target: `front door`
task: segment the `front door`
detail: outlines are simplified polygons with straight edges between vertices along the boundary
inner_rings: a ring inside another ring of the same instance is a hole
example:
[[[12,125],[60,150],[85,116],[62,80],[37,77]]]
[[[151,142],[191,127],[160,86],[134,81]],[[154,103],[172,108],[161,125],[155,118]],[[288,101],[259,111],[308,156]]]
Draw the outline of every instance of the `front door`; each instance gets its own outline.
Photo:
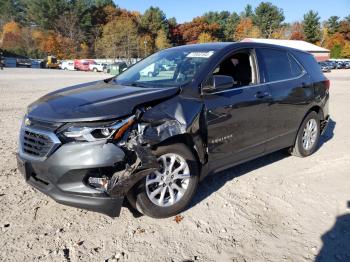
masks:
[[[238,56],[234,53],[228,60],[235,64],[230,70],[238,70],[231,75],[236,83],[233,87],[225,90],[203,94],[204,103],[206,107],[207,116],[209,168],[212,171],[217,171],[249,158],[262,154],[265,149],[265,144],[267,135],[268,105],[270,98],[266,84],[260,84],[258,74],[258,67],[253,50],[249,50]],[[221,63],[226,66],[225,70],[221,68],[214,70],[213,74],[223,74],[228,75],[228,70],[227,66],[230,63],[226,60]]]

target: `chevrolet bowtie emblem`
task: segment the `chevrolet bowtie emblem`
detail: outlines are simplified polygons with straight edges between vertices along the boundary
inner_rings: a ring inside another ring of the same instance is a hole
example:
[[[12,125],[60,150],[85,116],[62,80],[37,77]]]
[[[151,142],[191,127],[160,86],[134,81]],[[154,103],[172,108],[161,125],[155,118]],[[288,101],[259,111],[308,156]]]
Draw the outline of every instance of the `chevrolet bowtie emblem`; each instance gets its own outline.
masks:
[[[25,118],[24,123],[25,126],[30,126],[31,124],[31,120],[29,118]]]

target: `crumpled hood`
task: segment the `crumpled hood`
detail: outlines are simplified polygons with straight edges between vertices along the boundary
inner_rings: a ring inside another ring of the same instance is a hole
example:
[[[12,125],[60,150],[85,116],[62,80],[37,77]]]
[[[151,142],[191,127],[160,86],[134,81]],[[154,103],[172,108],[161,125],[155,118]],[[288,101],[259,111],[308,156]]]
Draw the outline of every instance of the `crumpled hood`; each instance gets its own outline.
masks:
[[[53,122],[69,122],[92,121],[111,119],[126,116],[132,113],[135,106],[149,102],[170,97],[178,93],[179,87],[163,88],[146,88],[130,86],[124,86],[118,85],[113,82],[107,83],[104,81],[97,81],[66,88],[50,93],[44,96],[30,105],[27,113],[30,118]]]

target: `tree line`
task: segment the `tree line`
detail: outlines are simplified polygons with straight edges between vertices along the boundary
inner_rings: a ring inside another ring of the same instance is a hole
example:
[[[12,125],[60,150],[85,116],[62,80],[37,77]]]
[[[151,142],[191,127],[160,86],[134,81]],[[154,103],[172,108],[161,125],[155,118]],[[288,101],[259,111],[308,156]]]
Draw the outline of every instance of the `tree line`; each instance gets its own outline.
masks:
[[[311,10],[304,14],[302,20],[292,23],[286,23],[283,10],[268,2],[262,2],[255,8],[248,4],[241,13],[227,11],[215,12],[211,11],[194,18],[191,22],[177,23],[176,18],[167,18],[164,12],[158,7],[151,7],[142,14],[138,12],[120,8],[111,0],[1,0],[0,5],[0,48],[18,54],[36,58],[42,58],[50,54],[62,59],[95,57],[118,58],[144,57],[154,52],[165,48],[184,44],[220,41],[239,41],[245,38],[264,38],[304,40],[331,50],[331,56],[336,58],[341,57],[350,58],[350,15],[342,19],[337,16],[331,16],[327,21],[322,21],[316,11]]]

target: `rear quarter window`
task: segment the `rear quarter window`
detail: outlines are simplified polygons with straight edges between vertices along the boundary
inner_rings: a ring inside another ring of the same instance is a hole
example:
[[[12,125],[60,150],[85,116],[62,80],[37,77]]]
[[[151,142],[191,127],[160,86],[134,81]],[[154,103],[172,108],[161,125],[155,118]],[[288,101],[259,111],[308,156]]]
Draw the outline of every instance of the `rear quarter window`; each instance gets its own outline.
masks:
[[[312,78],[313,80],[317,81],[321,81],[325,79],[325,77],[321,70],[321,68],[317,62],[314,56],[310,54],[302,52],[295,52],[295,54],[298,59],[305,69],[309,74]]]
[[[266,48],[258,49],[259,58],[259,62],[264,64],[265,81],[271,82],[285,80],[297,77],[303,74],[303,70],[302,66],[298,63],[294,57],[287,52],[283,50],[272,49]]]

